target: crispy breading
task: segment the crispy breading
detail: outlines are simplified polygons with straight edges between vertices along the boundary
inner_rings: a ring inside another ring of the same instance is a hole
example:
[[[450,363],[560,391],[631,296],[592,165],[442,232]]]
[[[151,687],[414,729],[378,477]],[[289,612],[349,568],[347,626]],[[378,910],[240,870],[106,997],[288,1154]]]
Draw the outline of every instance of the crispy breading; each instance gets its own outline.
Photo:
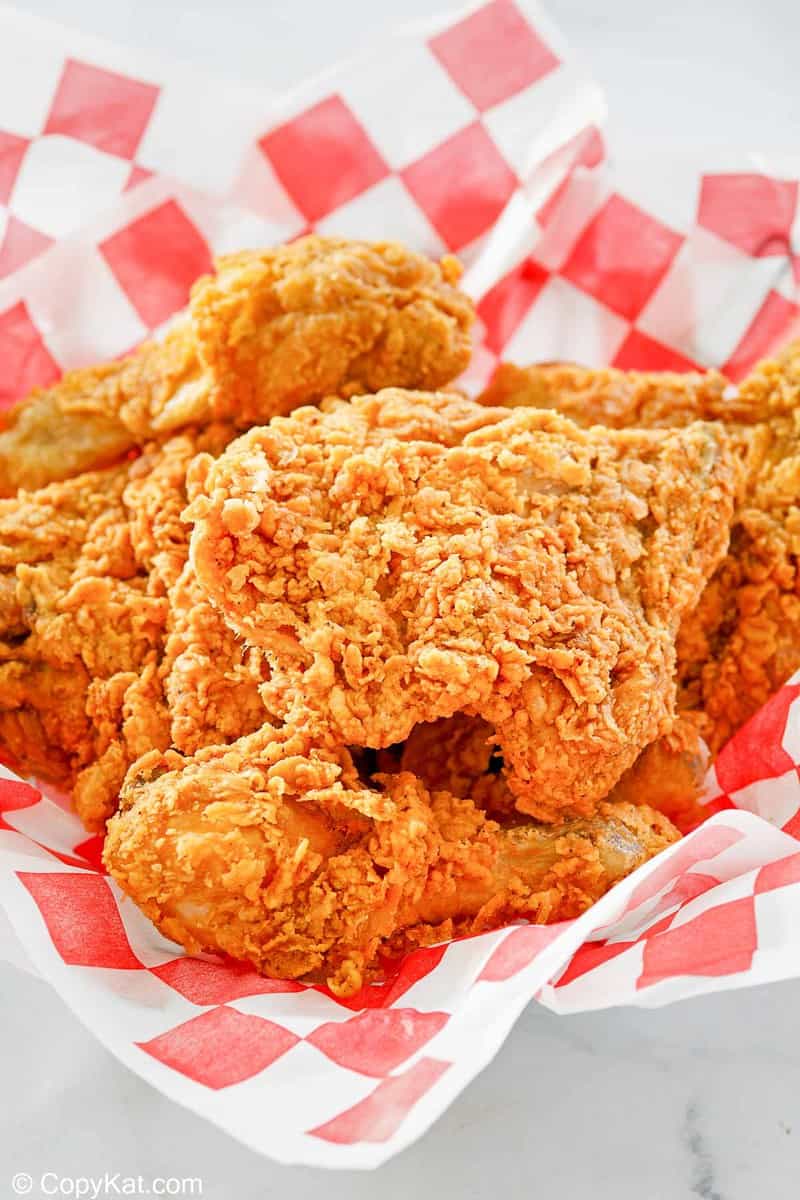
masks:
[[[189,496],[186,476],[195,453],[218,453],[232,436],[231,426],[214,424],[203,431],[179,435],[131,463],[80,476],[0,503],[0,737],[9,755],[27,769],[73,789],[75,805],[87,828],[100,831],[114,807],[128,765],[147,750],[174,747],[189,752],[209,742],[230,740],[256,727],[265,718],[257,687],[261,678],[248,668],[251,659],[187,576],[188,529],[180,516]]]
[[[113,877],[163,933],[191,951],[220,951],[251,962],[258,970],[277,977],[319,979],[342,997],[354,994],[378,972],[381,953],[476,932],[522,918],[542,923],[576,916],[636,866],[676,840],[678,834],[664,817],[635,806],[601,805],[595,817],[550,829],[530,823],[503,828],[470,802],[442,792],[430,794],[411,773],[379,778],[380,792],[363,785],[346,750],[316,747],[305,732],[266,728],[226,749],[208,749],[187,762],[174,753],[146,755],[128,774],[120,812],[110,821],[103,859]]]
[[[346,744],[379,748],[405,739],[417,722],[467,712],[494,725],[510,786],[521,809],[548,821],[591,811],[643,748],[670,725],[674,709],[674,639],[681,616],[692,607],[725,549],[736,471],[718,429],[698,423],[683,431],[585,431],[555,413],[485,408],[456,395],[387,392],[303,410],[239,438],[209,470],[204,494],[186,512],[195,522],[190,555],[199,580],[232,628],[267,653],[272,674],[262,692],[270,712]]]
[[[503,761],[493,728],[485,721],[460,714],[454,717],[416,725],[402,747],[380,756],[381,769],[388,773],[411,771],[429,791],[445,790],[460,798],[468,799],[495,819],[506,820],[514,814],[515,799],[502,772]],[[633,764],[619,779],[606,798],[609,802],[647,805],[664,814],[683,833],[694,827],[707,815],[700,801],[709,756],[701,741],[691,714],[679,716],[671,730],[646,747]]]
[[[37,392],[3,415],[0,431],[0,496],[11,496],[20,488],[31,490],[101,467],[123,457],[131,448],[208,414],[208,384],[197,360],[191,328],[185,319],[161,342],[146,342],[131,356],[104,365],[71,371],[52,387]],[[173,422],[164,418],[166,413],[175,414]]]
[[[480,403],[510,407],[531,407],[557,410],[581,425],[600,424],[611,428],[676,426],[698,420],[718,419],[728,410],[736,389],[718,372],[671,372],[649,373],[608,368],[592,369],[565,363],[547,363],[521,367],[508,363],[500,363],[488,386],[478,398]]]
[[[345,394],[389,385],[437,387],[455,378],[469,362],[472,303],[456,286],[462,270],[456,259],[447,256],[438,264],[393,242],[369,243],[313,236],[277,248],[225,256],[216,262],[216,274],[200,279],[193,288],[190,305],[163,342],[147,342],[134,354],[113,364],[70,372],[51,388],[36,393],[5,415],[0,433],[0,496],[12,495],[20,487],[32,489],[114,461],[130,449],[188,426],[225,418],[242,428],[330,394]]]
[[[684,618],[678,640],[679,709],[695,715],[696,726],[715,754],[734,733],[800,665],[800,381],[800,343],[792,343],[773,359],[760,363],[737,389],[717,374],[687,375],[592,370],[556,365],[526,368],[501,367],[482,400],[504,398],[517,405],[542,405],[562,411],[581,424],[682,426],[699,417],[724,421],[743,466],[729,552],[705,590],[696,609]]]

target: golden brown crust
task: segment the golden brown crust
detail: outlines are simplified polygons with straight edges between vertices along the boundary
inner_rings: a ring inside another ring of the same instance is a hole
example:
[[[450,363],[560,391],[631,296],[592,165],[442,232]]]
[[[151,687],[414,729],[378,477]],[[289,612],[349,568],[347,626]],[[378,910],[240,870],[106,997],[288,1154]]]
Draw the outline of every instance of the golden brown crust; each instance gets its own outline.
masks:
[[[454,395],[389,392],[304,410],[239,438],[208,472],[205,491],[187,511],[195,521],[191,554],[197,577],[232,628],[268,654],[273,675],[263,691],[269,709],[291,723],[306,723],[346,744],[380,747],[404,740],[415,723],[466,711],[493,724],[519,807],[545,820],[591,811],[648,742],[669,726],[673,709],[674,637],[681,614],[691,608],[726,546],[735,475],[719,434],[700,424],[679,432],[583,431],[557,414],[489,409]]]
[[[352,995],[377,972],[381,953],[485,929],[519,918],[551,922],[577,915],[631,870],[678,838],[677,832],[658,814],[630,806],[602,805],[595,817],[553,830],[527,824],[503,829],[471,803],[443,792],[431,794],[409,773],[379,778],[380,793],[363,785],[346,751],[316,747],[304,732],[266,729],[223,750],[207,749],[186,763],[176,755],[148,755],[130,770],[120,811],[110,823],[103,859],[114,877],[163,933],[193,952],[202,949],[226,952],[280,978],[321,978],[339,995]]]
[[[692,375],[605,371],[558,365],[524,368],[503,365],[482,399],[493,403],[502,397],[515,404],[554,407],[583,424],[680,426],[699,416],[724,421],[741,463],[742,479],[728,553],[692,613],[683,620],[677,645],[680,710],[694,715],[696,725],[715,754],[734,733],[800,665],[800,575],[797,568],[800,545],[800,343],[792,343],[773,359],[761,363],[737,389],[716,374]]]
[[[73,789],[76,809],[89,830],[100,831],[116,806],[119,789],[130,762],[149,749],[166,750],[171,744],[187,752],[213,741],[228,741],[252,729],[265,718],[258,691],[261,675],[250,669],[249,658],[208,602],[187,580],[188,530],[180,515],[188,499],[187,472],[197,451],[218,453],[232,436],[231,426],[213,425],[148,449],[135,462],[82,476],[0,503],[0,738],[10,756],[27,769]]]
[[[217,274],[199,281],[192,293],[191,312],[200,359],[212,379],[215,415],[235,420],[242,427],[330,396],[375,391],[387,386],[435,388],[453,380],[468,365],[473,308],[469,299],[456,288],[462,270],[456,259],[447,257],[437,264],[393,242],[356,242],[333,238],[309,237],[269,251],[228,255],[217,262]]]
[[[309,236],[287,246],[226,256],[218,261],[216,274],[198,280],[188,308],[162,342],[146,342],[132,355],[112,364],[69,372],[51,388],[36,393],[5,415],[0,433],[0,496],[13,495],[18,488],[33,489],[115,461],[135,446],[166,437],[187,426],[222,418],[243,427],[329,395],[393,385],[438,387],[458,376],[469,360],[473,305],[456,286],[462,269],[453,257],[437,264],[393,242],[370,243]]]

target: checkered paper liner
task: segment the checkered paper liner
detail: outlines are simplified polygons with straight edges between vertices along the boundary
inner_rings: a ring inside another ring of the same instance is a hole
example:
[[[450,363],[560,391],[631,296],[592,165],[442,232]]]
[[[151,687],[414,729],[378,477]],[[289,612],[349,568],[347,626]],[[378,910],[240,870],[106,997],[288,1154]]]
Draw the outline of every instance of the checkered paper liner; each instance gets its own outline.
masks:
[[[468,265],[465,284],[479,305],[479,345],[465,382],[477,387],[502,355],[522,362],[542,358],[654,368],[720,364],[735,378],[792,331],[800,315],[799,163],[664,160],[609,164],[601,134],[603,99],[544,15],[530,3],[495,2],[400,31],[357,62],[337,68],[285,98],[224,89],[192,75],[0,10],[0,405],[55,379],[63,368],[124,352],[169,321],[216,252],[291,238],[309,229],[365,237],[397,237],[430,254],[455,249]],[[152,1084],[251,1146],[281,1161],[339,1167],[374,1167],[417,1138],[498,1050],[522,1008],[533,998],[562,1013],[623,1004],[658,1005],[687,995],[800,975],[800,779],[800,676],[781,691],[722,752],[708,780],[708,821],[618,886],[580,919],[551,927],[519,926],[413,953],[391,967],[384,982],[343,1003],[322,988],[271,980],[210,956],[189,958],[159,935],[101,871],[99,839],[83,833],[66,797],[0,770],[0,899],[9,921],[0,927],[0,953],[41,974],[115,1055]]]

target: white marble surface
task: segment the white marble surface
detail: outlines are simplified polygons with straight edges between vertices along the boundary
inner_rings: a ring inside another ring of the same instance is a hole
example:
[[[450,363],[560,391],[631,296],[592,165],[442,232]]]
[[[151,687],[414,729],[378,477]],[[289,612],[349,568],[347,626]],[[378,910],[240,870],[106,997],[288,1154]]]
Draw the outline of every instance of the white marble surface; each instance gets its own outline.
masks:
[[[408,1196],[507,1197],[629,1200],[755,1200],[791,1200],[800,1190],[800,1052],[797,1039],[800,981],[690,1001],[657,1012],[628,1009],[560,1019],[534,1006],[524,1014],[499,1056],[424,1139],[374,1175],[335,1174],[272,1165],[164,1099],[110,1058],[42,983],[0,964],[0,1195],[9,1195],[12,1173],[80,1175],[111,1173],[202,1177],[205,1197],[222,1200],[277,1196],[297,1200],[323,1193],[334,1200],[372,1196],[377,1187],[385,1200]],[[792,0],[675,0],[669,4],[629,0],[550,0],[549,8],[608,91],[616,145],[645,144],[651,154],[665,153],[669,143],[796,151],[800,117],[800,6]],[[281,89],[353,48],[382,26],[428,13],[436,0],[89,0],[19,0],[27,10],[106,36],[181,56],[213,71]]]

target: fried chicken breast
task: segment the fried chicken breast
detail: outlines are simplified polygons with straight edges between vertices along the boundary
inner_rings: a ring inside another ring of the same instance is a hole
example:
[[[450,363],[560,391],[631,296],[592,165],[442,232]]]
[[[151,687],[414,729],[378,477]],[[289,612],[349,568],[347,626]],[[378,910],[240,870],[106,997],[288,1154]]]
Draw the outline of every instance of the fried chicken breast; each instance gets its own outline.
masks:
[[[681,431],[585,431],[555,413],[487,408],[454,395],[388,392],[303,410],[239,438],[208,471],[204,492],[186,512],[195,521],[190,554],[199,581],[235,632],[266,652],[272,674],[263,696],[277,717],[343,743],[378,748],[404,740],[418,722],[465,712],[491,722],[502,750],[508,783],[521,809],[546,821],[590,812],[649,742],[670,726],[674,708],[674,639],[681,616],[691,609],[725,550],[735,487],[735,468],[719,430],[699,423]]]

